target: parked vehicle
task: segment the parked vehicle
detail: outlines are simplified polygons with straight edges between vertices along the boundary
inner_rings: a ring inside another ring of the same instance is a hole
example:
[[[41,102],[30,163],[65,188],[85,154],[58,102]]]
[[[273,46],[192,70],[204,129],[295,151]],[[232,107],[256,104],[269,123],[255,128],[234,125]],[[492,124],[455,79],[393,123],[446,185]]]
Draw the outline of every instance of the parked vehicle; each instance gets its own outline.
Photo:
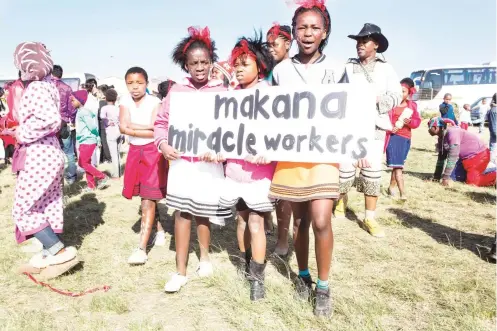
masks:
[[[473,125],[479,125],[483,119],[484,121],[485,119],[485,115],[487,114],[480,114],[480,113],[479,109],[474,109],[479,106],[480,106],[483,99],[486,99],[487,103],[487,105],[490,105],[492,98],[493,97],[480,97],[474,102],[470,105],[471,109],[471,120]]]

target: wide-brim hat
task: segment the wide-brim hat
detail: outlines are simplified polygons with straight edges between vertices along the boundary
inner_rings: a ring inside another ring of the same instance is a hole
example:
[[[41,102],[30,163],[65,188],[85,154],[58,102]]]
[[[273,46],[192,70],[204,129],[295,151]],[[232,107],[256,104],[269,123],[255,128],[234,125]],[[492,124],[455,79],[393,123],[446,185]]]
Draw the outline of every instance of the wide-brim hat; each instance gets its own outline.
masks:
[[[378,44],[377,53],[381,53],[385,52],[388,48],[389,44],[388,40],[382,33],[380,27],[374,24],[366,23],[361,30],[357,35],[349,35],[348,37],[355,40],[366,37],[370,37],[374,39]]]

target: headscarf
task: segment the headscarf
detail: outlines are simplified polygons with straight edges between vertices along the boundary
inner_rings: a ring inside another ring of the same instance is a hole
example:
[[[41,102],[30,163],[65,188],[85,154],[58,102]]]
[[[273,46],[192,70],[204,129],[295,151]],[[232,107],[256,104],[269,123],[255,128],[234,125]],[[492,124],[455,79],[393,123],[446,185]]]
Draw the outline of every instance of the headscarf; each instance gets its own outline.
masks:
[[[439,117],[432,117],[428,123],[428,127],[430,128],[435,127],[441,127],[445,128],[448,126],[456,126],[455,122],[453,120],[445,118]]]
[[[24,42],[17,46],[14,53],[14,63],[17,69],[21,70],[21,79],[24,81],[41,80],[50,74],[53,67],[53,61],[48,50],[44,44],[37,42]]]

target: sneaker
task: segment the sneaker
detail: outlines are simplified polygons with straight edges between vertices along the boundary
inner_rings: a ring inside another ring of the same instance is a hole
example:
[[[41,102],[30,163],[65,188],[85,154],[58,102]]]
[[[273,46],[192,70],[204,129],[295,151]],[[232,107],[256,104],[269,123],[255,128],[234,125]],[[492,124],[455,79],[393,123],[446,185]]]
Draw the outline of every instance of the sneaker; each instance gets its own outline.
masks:
[[[203,261],[205,262],[200,262],[198,266],[196,271],[199,277],[202,278],[210,277],[213,273],[213,268],[212,263],[208,261]]]
[[[330,291],[328,287],[328,289],[324,289],[316,288],[315,292],[314,307],[314,315],[318,317],[330,317],[332,314],[332,302],[330,298]]]
[[[385,233],[381,227],[377,222],[376,220],[372,219],[366,219],[362,222],[360,222],[360,226],[374,237],[381,238],[385,237]]]
[[[146,263],[148,259],[146,252],[143,249],[137,248],[135,249],[134,249],[132,254],[131,255],[128,260],[128,263],[131,265],[141,265]]]
[[[158,233],[157,231],[154,241],[154,245],[157,246],[161,247],[166,245],[166,236],[164,231],[159,231]]]
[[[185,276],[183,276],[178,273],[177,273],[172,276],[170,280],[165,284],[164,291],[168,293],[175,293],[179,291],[188,281],[188,278]]]
[[[298,277],[295,284],[296,294],[297,298],[303,301],[308,301],[311,299],[313,291],[312,287],[313,283],[312,278],[310,277],[304,277],[298,276]]]
[[[109,178],[110,177],[106,176],[98,182],[97,189],[101,190],[106,188],[110,185],[109,184],[108,182]]]

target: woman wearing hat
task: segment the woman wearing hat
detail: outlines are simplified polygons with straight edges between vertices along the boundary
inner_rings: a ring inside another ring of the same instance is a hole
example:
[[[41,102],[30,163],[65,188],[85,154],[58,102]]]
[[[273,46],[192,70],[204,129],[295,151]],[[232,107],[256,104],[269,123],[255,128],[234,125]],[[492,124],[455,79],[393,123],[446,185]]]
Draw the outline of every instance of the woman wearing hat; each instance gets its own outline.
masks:
[[[380,28],[374,24],[366,23],[358,35],[349,35],[348,37],[356,41],[357,58],[350,58],[345,65],[345,71],[340,82],[349,83],[371,83],[376,91],[377,99],[376,109],[377,111],[375,140],[369,144],[367,160],[360,160],[358,167],[361,169],[357,184],[358,192],[364,193],[366,210],[365,220],[359,224],[372,235],[376,237],[384,237],[385,234],[375,219],[375,213],[377,201],[380,194],[380,184],[382,172],[382,159],[386,132],[392,130],[392,125],[389,119],[388,112],[399,104],[402,99],[402,89],[397,75],[391,65],[376,55],[387,51],[389,44],[387,38],[383,35]],[[354,164],[340,164],[340,192],[342,197],[337,205],[335,212],[335,217],[345,217],[347,194],[354,182],[356,170]]]

